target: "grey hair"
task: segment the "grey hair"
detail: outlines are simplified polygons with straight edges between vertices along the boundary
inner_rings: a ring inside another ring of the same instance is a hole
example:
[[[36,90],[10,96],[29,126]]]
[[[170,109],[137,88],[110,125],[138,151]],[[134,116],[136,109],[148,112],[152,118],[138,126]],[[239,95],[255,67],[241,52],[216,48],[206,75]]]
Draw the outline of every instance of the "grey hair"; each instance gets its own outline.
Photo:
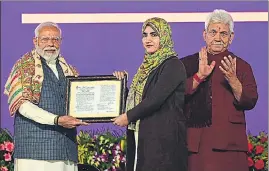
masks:
[[[60,37],[62,34],[62,32],[58,24],[57,24],[53,22],[45,22],[41,23],[36,27],[35,32],[35,37],[38,37],[39,35],[40,30],[44,27],[54,27],[58,29],[60,33]]]
[[[231,33],[234,33],[234,24],[232,16],[226,11],[221,9],[215,9],[214,11],[207,16],[205,23],[205,30],[207,30],[209,25],[213,23],[220,23],[227,24],[229,25],[229,29]]]

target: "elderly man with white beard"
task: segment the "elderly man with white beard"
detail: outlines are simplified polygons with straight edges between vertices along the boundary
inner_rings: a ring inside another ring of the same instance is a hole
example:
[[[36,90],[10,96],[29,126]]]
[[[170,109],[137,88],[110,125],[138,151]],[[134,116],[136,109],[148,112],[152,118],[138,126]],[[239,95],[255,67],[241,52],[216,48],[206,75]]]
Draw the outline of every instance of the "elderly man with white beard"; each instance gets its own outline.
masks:
[[[14,153],[15,163],[15,171],[28,171],[32,170],[45,171],[77,171],[78,153],[76,139],[76,127],[82,125],[88,125],[88,124],[66,114],[66,76],[77,76],[78,74],[74,67],[68,64],[60,54],[61,36],[61,30],[57,24],[52,22],[45,22],[37,26],[35,30],[35,36],[33,40],[35,48],[21,57],[15,64],[5,85],[5,93],[8,97],[8,101],[10,113],[14,118],[14,133],[15,149]]]

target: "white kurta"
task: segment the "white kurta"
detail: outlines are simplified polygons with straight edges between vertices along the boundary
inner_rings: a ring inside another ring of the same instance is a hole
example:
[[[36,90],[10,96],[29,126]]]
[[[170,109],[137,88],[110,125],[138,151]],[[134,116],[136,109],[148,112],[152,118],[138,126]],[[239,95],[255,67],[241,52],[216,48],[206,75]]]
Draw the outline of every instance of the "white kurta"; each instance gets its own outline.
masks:
[[[78,171],[77,164],[71,161],[64,161],[44,160],[20,159],[15,159],[14,166],[15,171],[30,171],[34,170],[43,171]],[[27,101],[21,105],[19,109],[20,114],[32,120],[41,124],[54,125],[54,119],[57,115],[48,112],[28,101]],[[53,62],[48,63],[48,65],[52,70],[58,79],[58,74],[55,61],[51,61]]]
[[[14,171],[78,171],[77,165],[70,161],[48,161],[40,160],[22,159],[15,159],[15,166]]]

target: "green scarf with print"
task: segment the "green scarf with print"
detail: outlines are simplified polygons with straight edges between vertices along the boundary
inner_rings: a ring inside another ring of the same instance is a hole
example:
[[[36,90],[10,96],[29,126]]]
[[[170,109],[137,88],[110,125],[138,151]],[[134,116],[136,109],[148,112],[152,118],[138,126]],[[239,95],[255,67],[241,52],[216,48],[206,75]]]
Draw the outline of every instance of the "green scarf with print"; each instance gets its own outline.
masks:
[[[149,26],[157,33],[160,39],[160,47],[155,53],[151,54],[145,53],[144,59],[133,79],[128,95],[126,107],[126,111],[130,110],[137,105],[142,101],[142,96],[145,84],[146,84],[149,74],[167,59],[173,56],[177,56],[177,54],[173,49],[173,44],[174,44],[171,37],[171,30],[170,26],[164,19],[155,17],[150,19],[146,20],[142,28],[142,33],[143,33],[146,27]]]

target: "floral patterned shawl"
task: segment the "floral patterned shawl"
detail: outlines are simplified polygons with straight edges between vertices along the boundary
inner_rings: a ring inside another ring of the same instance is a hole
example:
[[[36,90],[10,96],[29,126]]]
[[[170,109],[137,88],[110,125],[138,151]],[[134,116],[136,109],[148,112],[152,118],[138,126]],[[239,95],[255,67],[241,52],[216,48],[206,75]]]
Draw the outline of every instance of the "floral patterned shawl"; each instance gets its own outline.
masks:
[[[9,110],[12,117],[22,104],[27,100],[37,105],[39,102],[41,92],[42,84],[44,76],[40,57],[37,53],[35,49],[27,53],[17,61],[13,67],[11,72],[5,85],[4,94],[8,95],[8,100]],[[67,76],[78,76],[78,73],[75,68],[67,64],[63,57],[60,55],[58,59],[61,66],[66,77]]]

